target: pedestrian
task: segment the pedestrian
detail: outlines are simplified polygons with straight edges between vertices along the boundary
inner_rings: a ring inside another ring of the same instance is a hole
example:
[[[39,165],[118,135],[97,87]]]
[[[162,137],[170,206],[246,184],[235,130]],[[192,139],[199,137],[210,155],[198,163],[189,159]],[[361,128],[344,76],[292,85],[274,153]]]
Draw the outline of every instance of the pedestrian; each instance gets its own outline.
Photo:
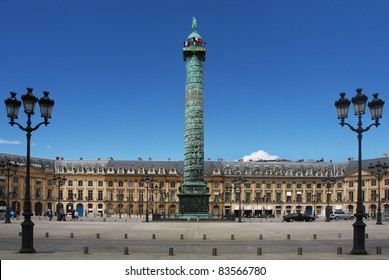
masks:
[[[51,221],[53,217],[53,213],[51,209],[48,209],[47,214],[49,218],[50,222]]]
[[[74,218],[77,222],[78,221],[78,217],[79,215],[77,209],[74,213]]]

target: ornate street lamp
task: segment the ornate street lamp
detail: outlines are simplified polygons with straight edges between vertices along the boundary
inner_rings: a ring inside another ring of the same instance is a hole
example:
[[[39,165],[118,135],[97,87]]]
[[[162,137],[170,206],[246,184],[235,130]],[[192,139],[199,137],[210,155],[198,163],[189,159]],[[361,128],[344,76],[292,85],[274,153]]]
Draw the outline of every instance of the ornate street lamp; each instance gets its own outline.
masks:
[[[60,206],[61,202],[60,203],[61,197],[61,185],[62,187],[65,183],[66,179],[65,177],[60,175],[57,175],[53,177],[53,181],[54,181],[58,188],[57,207],[56,206],[57,216],[57,221],[60,221],[61,217],[60,216],[60,210],[61,210]]]
[[[242,190],[244,186],[244,185],[247,181],[240,177],[241,178],[235,178],[233,182],[234,182],[234,190],[237,191],[238,189],[239,193],[239,213],[238,222],[240,223],[242,222],[241,217],[242,215],[241,210]],[[243,187],[242,185],[243,182]]]
[[[119,219],[121,219],[121,214],[123,205],[122,204],[122,200],[123,202],[124,195],[123,193],[119,193],[117,196],[119,203],[118,207],[119,215]]]
[[[148,178],[144,179],[142,178],[140,182],[141,186],[144,186],[144,183],[146,183],[146,222],[149,222],[149,213],[148,215],[149,208],[148,204],[149,198],[149,188],[154,185],[154,181],[153,178]]]
[[[328,175],[328,177],[324,179],[322,179],[322,181],[325,186],[327,190],[327,194],[326,198],[327,202],[326,211],[326,222],[330,222],[330,204],[329,206],[330,200],[330,190],[332,186],[335,182],[335,179],[330,177],[330,175]]]
[[[30,149],[31,133],[39,128],[43,124],[47,126],[51,117],[54,104],[54,100],[49,98],[49,92],[43,91],[44,96],[38,101],[38,98],[33,95],[33,88],[27,88],[28,93],[21,96],[22,102],[16,98],[16,93],[11,92],[11,97],[5,100],[7,115],[10,120],[9,124],[12,126],[17,125],[22,130],[26,132],[27,140],[26,178],[26,186],[25,190],[23,212],[24,220],[21,224],[22,230],[22,247],[19,253],[34,253],[36,252],[33,246],[33,230],[34,224],[31,220],[32,213],[31,208],[30,181],[30,169],[31,165],[30,160]],[[34,127],[31,126],[31,116],[35,113],[34,109],[37,102],[39,103],[41,115],[45,120]],[[23,101],[24,111],[28,118],[26,127],[24,127],[14,120],[18,118],[19,109]]]
[[[10,216],[11,207],[10,206],[10,178],[14,175],[16,174],[17,169],[19,166],[19,164],[17,163],[13,163],[9,161],[5,162],[3,160],[0,164],[0,173],[1,173],[8,177],[7,178],[8,185],[7,192],[7,197],[6,216],[5,223],[11,223]]]
[[[362,126],[362,116],[365,112],[366,105],[368,97],[362,94],[362,89],[357,89],[357,94],[352,98],[351,102],[353,103],[355,115],[358,115],[358,127],[356,128],[345,122],[345,120],[348,116],[350,101],[345,97],[345,93],[340,93],[340,99],[335,102],[335,104],[337,111],[338,117],[341,121],[340,124],[342,127],[345,125],[358,134],[358,181],[357,204],[356,221],[353,225],[354,229],[354,242],[351,254],[358,255],[366,255],[367,253],[365,246],[365,229],[366,225],[363,221],[363,217],[365,216],[362,195],[362,133],[367,132],[374,124],[377,128],[380,125],[379,120],[382,116],[384,101],[378,98],[378,93],[373,94],[373,100],[367,104],[371,112],[371,117],[375,122],[364,128]]]
[[[374,166],[372,162],[369,167],[368,167],[370,171],[372,176],[376,177],[378,181],[378,203],[377,220],[376,224],[378,225],[382,225],[382,221],[381,202],[381,196],[380,181],[381,181],[383,177],[387,175],[388,169],[389,166],[385,163],[383,165],[379,162],[378,162]]]
[[[313,201],[314,207],[313,211],[313,215],[316,219],[316,210],[317,196],[316,194],[313,194]]]
[[[152,214],[153,220],[157,220],[158,208],[158,193],[162,194],[162,186],[159,186],[155,185],[155,186],[151,184],[150,188],[153,195],[153,200],[154,198],[154,192],[155,194],[155,209],[154,209]]]

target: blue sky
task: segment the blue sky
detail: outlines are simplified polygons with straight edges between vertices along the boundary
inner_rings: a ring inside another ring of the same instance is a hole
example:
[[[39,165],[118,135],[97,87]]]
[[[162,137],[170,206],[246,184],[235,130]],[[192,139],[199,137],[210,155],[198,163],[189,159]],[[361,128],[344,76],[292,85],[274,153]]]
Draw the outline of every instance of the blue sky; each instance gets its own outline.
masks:
[[[185,66],[182,56],[183,42],[191,32],[192,16],[197,18],[199,32],[207,45],[207,58],[204,66],[205,158],[235,160],[260,150],[275,157],[292,160],[305,159],[344,161],[349,157],[357,158],[357,136],[346,127],[342,128],[338,123],[334,102],[343,90],[351,100],[356,88],[363,88],[370,101],[372,93],[378,92],[388,107],[389,97],[389,1],[274,1],[234,0],[160,1],[156,0],[134,1],[117,0],[113,1],[91,0],[76,1],[42,0],[38,1],[16,0],[0,0],[0,95],[4,101],[12,90],[20,97],[30,86],[39,98],[46,89],[55,102],[51,123],[33,133],[31,155],[50,159],[59,156],[68,159],[105,159],[111,156],[115,159],[151,158],[155,160],[183,160]],[[382,125],[363,134],[363,158],[373,158],[389,152],[389,114],[385,107]],[[0,108],[0,153],[26,154],[26,141],[24,131],[9,125],[4,104]],[[349,122],[356,126],[357,120],[350,108]],[[365,125],[370,124],[370,112],[363,119]],[[21,111],[19,121],[25,125],[25,114]],[[34,125],[42,120],[37,113],[33,119]]]

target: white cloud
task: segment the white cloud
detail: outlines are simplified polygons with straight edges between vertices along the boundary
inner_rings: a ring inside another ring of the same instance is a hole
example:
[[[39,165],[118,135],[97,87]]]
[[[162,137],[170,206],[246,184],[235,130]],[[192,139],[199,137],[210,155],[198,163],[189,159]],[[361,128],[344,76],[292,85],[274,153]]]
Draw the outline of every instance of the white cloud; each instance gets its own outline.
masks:
[[[248,161],[253,160],[251,161],[268,160],[275,160],[279,159],[279,156],[275,155],[271,155],[265,151],[264,150],[260,150],[255,152],[254,152],[249,155],[247,155],[242,158],[244,162]]]
[[[9,145],[18,145],[23,144],[19,141],[15,140],[5,140],[0,138],[0,144]]]

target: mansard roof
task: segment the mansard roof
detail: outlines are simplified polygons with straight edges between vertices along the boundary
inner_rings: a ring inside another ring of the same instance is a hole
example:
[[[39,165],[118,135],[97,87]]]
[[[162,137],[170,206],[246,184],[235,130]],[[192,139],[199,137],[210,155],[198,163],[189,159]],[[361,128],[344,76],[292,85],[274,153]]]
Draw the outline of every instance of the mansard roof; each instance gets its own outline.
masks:
[[[31,165],[35,167],[46,171],[49,170],[53,171],[54,169],[54,160],[53,160],[31,157],[30,159]],[[18,163],[21,165],[25,165],[27,164],[27,160],[26,156],[14,155],[10,154],[0,153],[0,161],[9,161],[13,162]]]
[[[358,170],[358,161],[352,160],[341,162],[307,161],[289,161],[285,160],[273,161],[253,161],[245,162],[235,161],[231,162],[219,161],[204,161],[204,174],[219,174],[227,176],[233,176],[241,173],[245,175],[257,175],[277,177],[278,176],[288,176],[288,170],[294,174],[301,171],[303,173],[302,177],[306,176],[307,171],[311,172],[309,176],[314,176],[318,172],[324,173],[331,171],[334,176],[345,176]],[[138,174],[139,169],[143,168],[145,176],[152,168],[156,174],[173,174],[170,172],[174,169],[177,174],[184,174],[184,161],[180,161],[126,160],[115,160],[111,159],[103,160],[86,160],[82,159],[78,160],[54,160],[31,157],[31,165],[46,172],[59,172],[60,168],[79,170],[81,166],[82,172],[87,173],[91,167],[94,172],[100,167],[104,169],[104,173],[111,173],[106,171],[112,169],[113,174],[120,173],[119,169],[124,169],[121,174],[128,174],[130,169],[134,170],[134,174]],[[24,156],[0,153],[0,161],[7,160],[20,163],[22,165],[26,165],[26,157]],[[379,162],[389,164],[389,157],[381,157],[383,158],[367,159],[362,161],[362,168],[368,170],[369,165]],[[164,173],[159,172],[164,169]],[[220,173],[215,172],[217,169]],[[248,169],[249,172],[245,173]]]

